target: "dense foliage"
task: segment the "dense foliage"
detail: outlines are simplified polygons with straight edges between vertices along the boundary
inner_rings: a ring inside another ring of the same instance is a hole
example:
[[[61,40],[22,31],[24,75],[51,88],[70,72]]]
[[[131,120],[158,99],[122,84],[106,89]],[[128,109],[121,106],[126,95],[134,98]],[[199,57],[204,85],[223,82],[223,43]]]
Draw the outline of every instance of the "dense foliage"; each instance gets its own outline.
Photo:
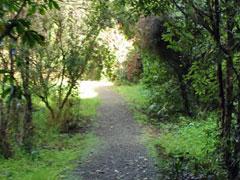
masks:
[[[108,17],[108,1],[90,1],[87,3],[80,1],[73,6],[72,2],[58,2],[54,0],[44,1],[21,0],[17,1],[7,1],[0,2],[0,23],[1,59],[0,80],[1,84],[0,113],[0,148],[1,156],[7,158],[13,157],[19,149],[32,153],[36,145],[36,133],[41,128],[35,123],[36,119],[35,113],[42,109],[39,102],[43,103],[48,112],[45,120],[47,125],[60,131],[67,132],[72,127],[79,128],[75,121],[79,120],[79,113],[76,112],[79,105],[79,99],[76,87],[85,74],[90,71],[87,67],[90,61],[94,61],[101,48],[107,53],[101,54],[102,59],[109,56],[108,50],[103,45],[99,45],[99,41],[98,36],[101,30],[110,25],[112,21]],[[108,68],[105,73],[109,73]]]
[[[215,138],[219,140],[215,145],[220,147],[219,159],[222,160],[218,163],[226,170],[228,179],[234,179],[239,178],[239,155],[240,151],[239,138],[239,72],[239,57],[239,2],[228,0],[224,1],[214,0],[203,0],[199,1],[177,0],[149,1],[129,0],[119,1],[118,12],[124,12],[126,18],[130,13],[134,18],[124,22],[127,25],[123,28],[124,32],[131,25],[135,23],[136,29],[134,34],[135,40],[136,50],[140,52],[144,68],[143,78],[143,82],[150,91],[150,98],[151,104],[149,109],[158,120],[170,119],[184,115],[192,117],[197,117],[202,113],[216,112],[218,119],[218,131]]]

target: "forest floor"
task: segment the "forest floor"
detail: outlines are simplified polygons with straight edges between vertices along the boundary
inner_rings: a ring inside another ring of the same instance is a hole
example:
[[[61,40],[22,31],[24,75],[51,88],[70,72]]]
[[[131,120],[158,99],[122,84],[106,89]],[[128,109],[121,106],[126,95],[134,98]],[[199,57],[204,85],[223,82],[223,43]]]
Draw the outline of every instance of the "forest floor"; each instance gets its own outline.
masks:
[[[113,92],[111,88],[107,86],[94,86],[95,90],[101,100],[101,104],[98,110],[96,121],[93,131],[98,137],[100,141],[100,145],[91,151],[87,158],[82,162],[78,166],[72,173],[72,175],[67,179],[100,180],[113,180],[117,179],[132,180],[155,180],[160,179],[155,160],[148,153],[147,149],[141,141],[141,139],[144,134],[144,128],[135,121],[131,112],[128,108],[126,103],[121,96],[114,92]]]

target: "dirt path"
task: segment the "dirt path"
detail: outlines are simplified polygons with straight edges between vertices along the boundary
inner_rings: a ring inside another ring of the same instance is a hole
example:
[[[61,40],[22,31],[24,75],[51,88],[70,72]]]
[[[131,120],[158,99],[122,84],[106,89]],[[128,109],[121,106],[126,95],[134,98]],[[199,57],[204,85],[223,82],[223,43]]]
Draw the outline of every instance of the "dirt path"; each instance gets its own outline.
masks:
[[[142,132],[141,128],[133,119],[133,117],[126,106],[126,104],[122,98],[107,87],[99,87],[96,89],[102,101],[101,105],[98,110],[97,121],[97,126],[93,129],[102,142],[101,147],[91,153],[85,162],[79,165],[79,166],[74,172],[73,179],[94,180],[115,180],[119,179],[126,180],[155,180],[160,179],[157,175],[157,171],[154,165],[154,161],[148,156],[147,151],[143,144],[140,143],[140,137]]]

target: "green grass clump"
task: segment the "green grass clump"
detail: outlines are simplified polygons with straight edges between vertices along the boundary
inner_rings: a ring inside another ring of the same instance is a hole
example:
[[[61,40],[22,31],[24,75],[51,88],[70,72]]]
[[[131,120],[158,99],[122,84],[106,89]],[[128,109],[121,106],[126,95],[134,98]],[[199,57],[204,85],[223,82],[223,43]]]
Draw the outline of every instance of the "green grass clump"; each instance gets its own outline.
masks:
[[[80,113],[82,116],[89,117],[94,117],[96,114],[97,107],[98,107],[100,103],[100,100],[97,96],[96,98],[88,99],[82,99],[80,103]]]
[[[179,118],[181,119],[179,123],[162,123],[160,129],[162,130],[161,134],[158,139],[152,141],[153,145],[158,148],[158,154],[163,157],[167,160],[170,160],[171,164],[168,163],[171,169],[178,169],[178,171],[185,171],[190,172],[194,174],[208,176],[209,174],[219,178],[220,177],[224,177],[224,170],[220,166],[220,156],[217,151],[218,143],[219,143],[217,134],[218,132],[216,123],[217,121],[217,117],[215,113],[210,113],[208,117],[199,117],[195,119],[187,118]],[[166,164],[161,164],[160,162],[160,166],[166,166]]]
[[[212,119],[209,119],[211,120],[195,122],[197,121],[191,122],[187,122],[176,127],[170,131],[165,131],[165,133],[162,133],[159,139],[159,143],[165,150],[168,154],[183,154],[187,156],[194,157],[198,159],[204,159],[210,153],[214,152],[215,150],[217,132],[216,129],[216,121],[212,121]],[[163,124],[161,129],[165,129]]]
[[[125,98],[126,98],[126,100],[132,104],[136,104],[134,105],[140,107],[145,107],[148,103],[147,94],[147,90],[144,89],[143,85],[139,84],[135,85],[132,85],[116,86],[114,88],[117,92]]]
[[[76,165],[76,161],[74,164],[73,160],[79,159],[79,160],[85,157],[91,148],[95,145],[97,141],[94,135],[91,134],[83,135],[78,134],[73,137],[68,136],[64,137],[59,137],[59,144],[55,144],[54,148],[49,146],[50,147],[43,148],[39,150],[33,151],[32,156],[26,155],[22,155],[22,157],[18,157],[13,159],[7,160],[0,160],[1,164],[0,165],[0,179],[29,180],[55,180],[65,175],[63,172],[71,170]]]

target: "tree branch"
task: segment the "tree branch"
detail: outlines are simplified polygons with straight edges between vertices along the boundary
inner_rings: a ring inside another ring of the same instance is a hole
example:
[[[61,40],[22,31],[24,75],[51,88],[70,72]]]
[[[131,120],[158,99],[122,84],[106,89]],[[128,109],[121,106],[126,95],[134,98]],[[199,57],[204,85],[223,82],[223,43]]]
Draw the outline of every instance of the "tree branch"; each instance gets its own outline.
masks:
[[[5,29],[4,31],[0,36],[0,41],[2,41],[5,36],[10,36],[11,34],[12,29],[16,26],[16,21],[19,17],[23,9],[26,5],[27,0],[24,0],[22,4],[17,12],[17,13],[12,20],[8,20],[7,25],[5,25]]]

